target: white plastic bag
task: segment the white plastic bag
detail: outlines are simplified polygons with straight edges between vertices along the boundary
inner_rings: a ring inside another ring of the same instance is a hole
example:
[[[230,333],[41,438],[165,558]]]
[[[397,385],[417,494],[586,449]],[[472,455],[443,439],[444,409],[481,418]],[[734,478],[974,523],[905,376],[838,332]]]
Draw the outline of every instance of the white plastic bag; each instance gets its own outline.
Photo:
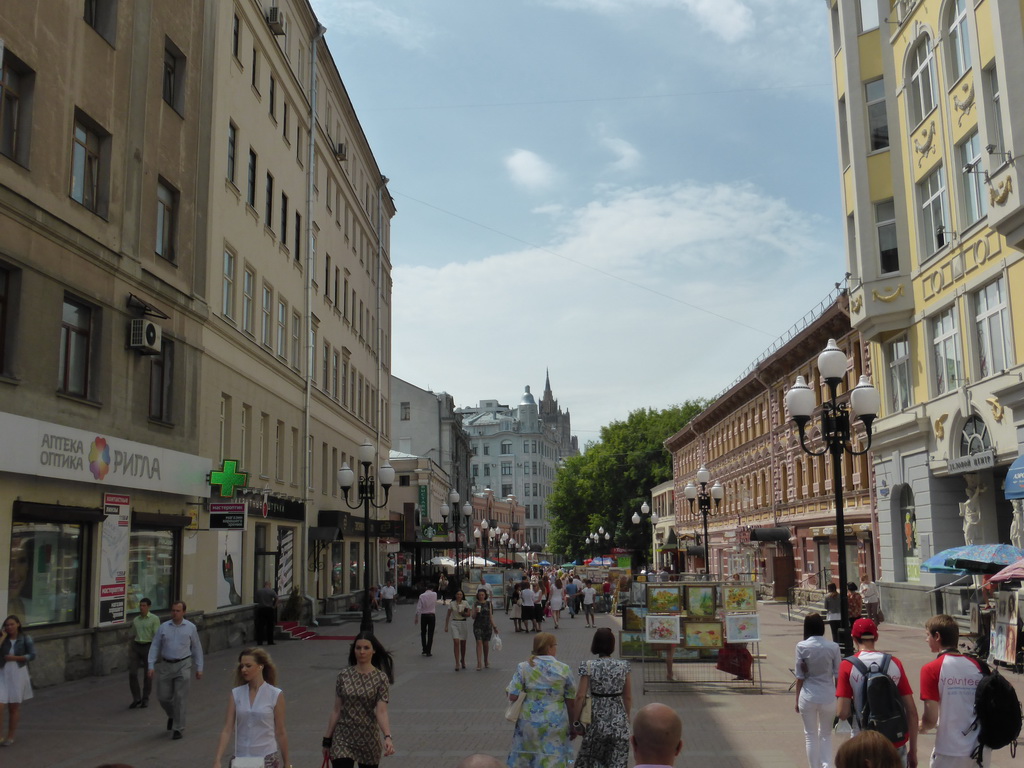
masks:
[[[491,641],[491,649],[495,651],[501,651],[503,646],[502,640],[498,634],[493,634]]]

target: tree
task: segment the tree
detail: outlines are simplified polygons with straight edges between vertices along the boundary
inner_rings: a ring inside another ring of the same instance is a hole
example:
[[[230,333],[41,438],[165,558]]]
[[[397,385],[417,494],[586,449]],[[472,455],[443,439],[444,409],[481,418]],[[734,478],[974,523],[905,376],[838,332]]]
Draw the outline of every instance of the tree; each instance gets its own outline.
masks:
[[[706,400],[695,400],[661,410],[638,409],[630,413],[625,421],[615,421],[601,429],[599,440],[588,444],[583,454],[567,460],[556,476],[547,504],[551,533],[549,544],[552,551],[576,558],[589,554],[588,535],[602,526],[611,534],[610,545],[640,551],[650,539],[645,525],[633,525],[631,518],[655,486],[672,478],[671,456],[662,444],[708,405]]]

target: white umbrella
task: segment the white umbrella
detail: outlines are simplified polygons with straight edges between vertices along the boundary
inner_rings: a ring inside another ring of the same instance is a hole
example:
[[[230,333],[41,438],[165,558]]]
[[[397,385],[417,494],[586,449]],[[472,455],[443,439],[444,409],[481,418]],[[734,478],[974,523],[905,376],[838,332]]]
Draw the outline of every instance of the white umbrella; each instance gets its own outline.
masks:
[[[436,556],[430,560],[428,564],[439,566],[451,567],[455,567],[455,562],[452,558],[444,556]]]
[[[459,565],[481,566],[492,565],[492,561],[477,556],[473,556],[464,559]]]

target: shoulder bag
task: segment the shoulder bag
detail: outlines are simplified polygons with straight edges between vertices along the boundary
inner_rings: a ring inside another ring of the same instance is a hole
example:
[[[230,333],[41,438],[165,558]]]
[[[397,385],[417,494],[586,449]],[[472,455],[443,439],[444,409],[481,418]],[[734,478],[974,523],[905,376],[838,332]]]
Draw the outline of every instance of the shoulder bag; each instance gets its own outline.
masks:
[[[513,723],[518,721],[526,694],[525,683],[522,691],[515,701],[508,701],[505,712],[505,719]]]
[[[584,725],[589,725],[592,721],[592,698],[590,694],[591,686],[588,680],[588,690],[578,721]],[[588,677],[592,677],[591,662],[588,661],[586,668]]]

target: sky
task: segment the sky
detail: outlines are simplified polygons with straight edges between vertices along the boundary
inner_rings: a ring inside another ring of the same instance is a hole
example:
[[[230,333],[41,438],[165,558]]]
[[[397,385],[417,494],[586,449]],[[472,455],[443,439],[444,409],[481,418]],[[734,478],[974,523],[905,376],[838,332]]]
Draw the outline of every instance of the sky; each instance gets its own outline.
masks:
[[[570,414],[581,445],[599,438],[600,428],[640,408],[662,408],[722,392],[763,351],[833,290],[845,271],[828,15],[822,0],[311,0],[339,71],[397,208],[391,231],[393,291],[392,373],[424,389],[450,392],[459,407],[492,398],[516,407],[527,384],[539,398],[549,371],[553,394]]]

